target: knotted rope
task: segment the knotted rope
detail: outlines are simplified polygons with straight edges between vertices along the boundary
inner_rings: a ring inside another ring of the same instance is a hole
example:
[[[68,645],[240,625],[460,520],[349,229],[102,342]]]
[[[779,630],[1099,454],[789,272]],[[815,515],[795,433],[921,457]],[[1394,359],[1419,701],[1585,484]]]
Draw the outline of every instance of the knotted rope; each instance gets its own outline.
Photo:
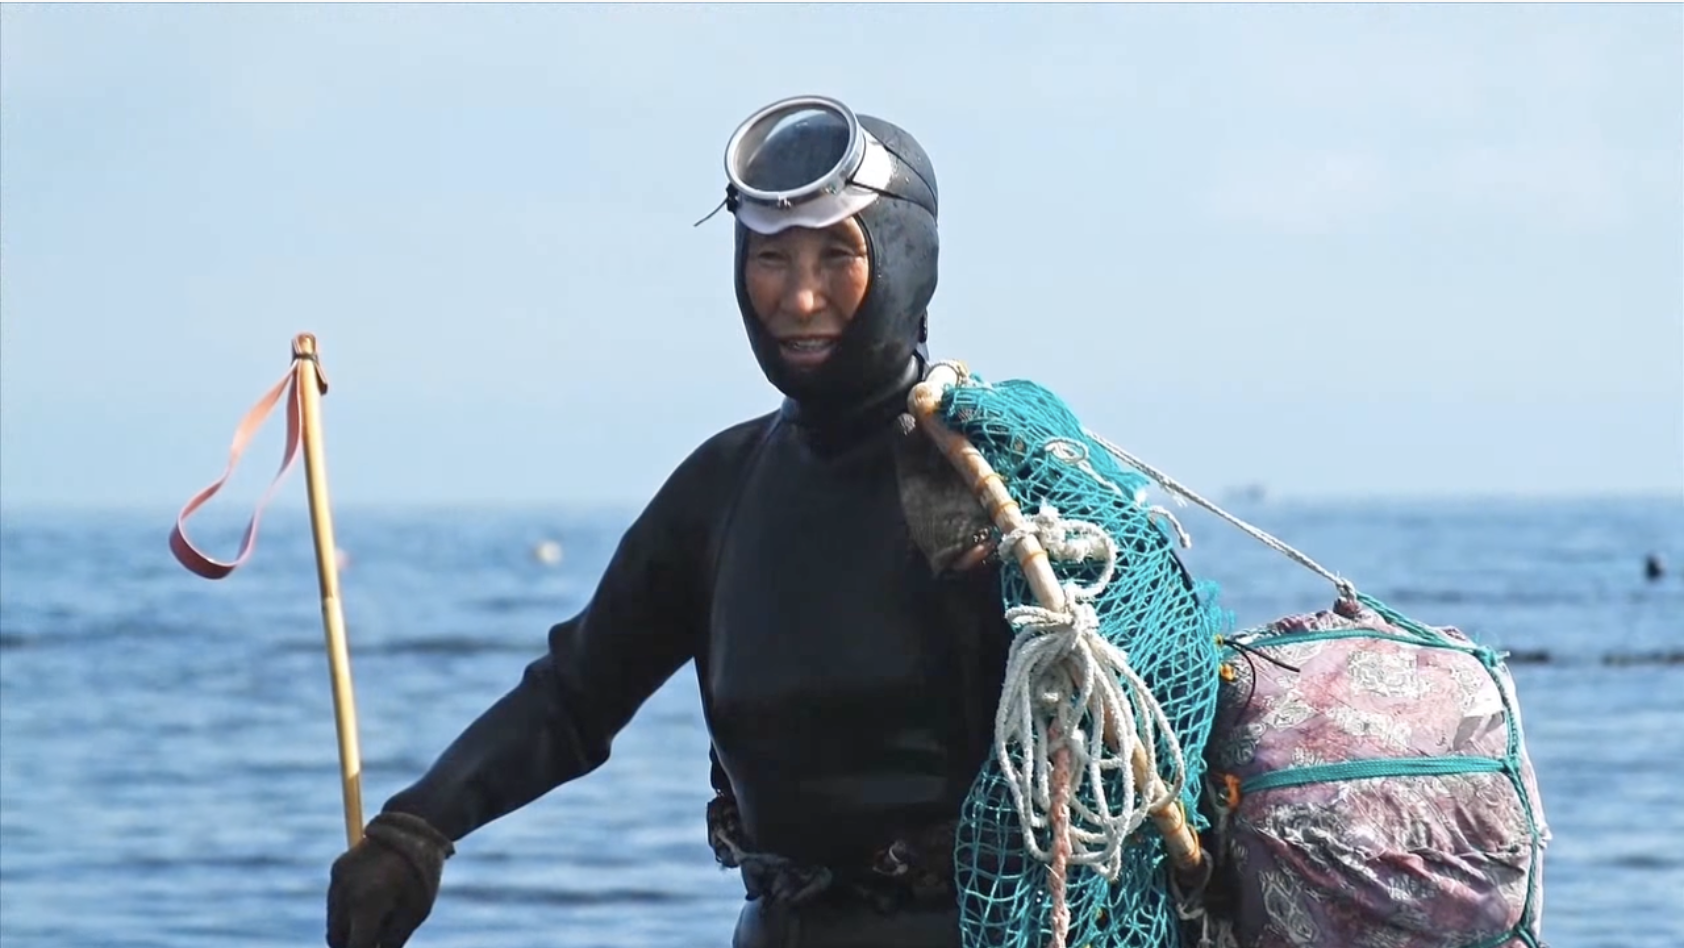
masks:
[[[1004,535],[1000,550],[1006,557],[1026,535],[1033,535],[1054,562],[1100,561],[1100,576],[1091,584],[1063,583],[1067,608],[1061,611],[1030,605],[1009,608],[1004,615],[1016,633],[1008,657],[1004,688],[995,723],[995,753],[1018,813],[1027,851],[1050,866],[1052,879],[1054,948],[1062,948],[1069,918],[1063,892],[1067,865],[1090,865],[1113,882],[1121,872],[1123,841],[1148,819],[1149,811],[1172,801],[1180,794],[1185,765],[1174,730],[1146,684],[1130,666],[1126,652],[1103,638],[1093,603],[1113,577],[1118,556],[1117,544],[1102,528],[1088,522],[1063,519],[1055,508],[1043,505],[1024,527]],[[1173,754],[1175,780],[1169,785],[1156,778],[1160,736]],[[1107,793],[1105,779],[1112,770],[1122,772],[1122,798],[1113,801]],[[1133,757],[1144,753],[1148,786],[1137,786]],[[1049,846],[1042,846],[1034,831],[1049,829]]]

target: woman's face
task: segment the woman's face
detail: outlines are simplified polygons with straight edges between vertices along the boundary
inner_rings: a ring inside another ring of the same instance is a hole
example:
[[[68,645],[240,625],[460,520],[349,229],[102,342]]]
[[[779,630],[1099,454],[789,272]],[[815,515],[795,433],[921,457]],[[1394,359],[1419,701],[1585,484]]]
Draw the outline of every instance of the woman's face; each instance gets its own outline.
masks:
[[[752,308],[769,333],[779,342],[782,360],[790,366],[811,369],[825,362],[866,295],[871,270],[866,238],[856,219],[851,218],[822,229],[792,227],[772,236],[749,234],[744,277]]]

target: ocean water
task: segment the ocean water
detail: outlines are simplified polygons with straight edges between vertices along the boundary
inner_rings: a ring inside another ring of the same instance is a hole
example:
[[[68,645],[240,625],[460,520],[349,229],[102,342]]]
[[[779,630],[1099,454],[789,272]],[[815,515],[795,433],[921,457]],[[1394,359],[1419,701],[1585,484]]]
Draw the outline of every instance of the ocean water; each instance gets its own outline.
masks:
[[[334,725],[306,514],[297,509],[270,513],[253,561],[229,579],[208,583],[177,566],[164,546],[173,511],[116,514],[7,512],[0,521],[0,941],[7,948],[214,948],[322,945],[327,868],[344,844]],[[1456,626],[1517,653],[1513,668],[1554,841],[1546,860],[1545,937],[1557,948],[1679,948],[1684,945],[1684,663],[1684,500],[1255,504],[1237,510],[1419,620]],[[345,510],[336,511],[363,758],[366,812],[414,777],[471,718],[515,682],[553,622],[581,607],[631,512]],[[411,944],[418,948],[725,945],[742,897],[737,878],[716,868],[703,838],[708,762],[692,672],[687,666],[651,699],[621,736],[605,768],[470,836],[447,866],[439,904]],[[1201,511],[1180,514],[1195,538],[1189,564],[1224,585],[1224,603],[1247,625],[1331,603],[1326,583]],[[232,510],[195,519],[195,542],[229,556],[243,524]],[[1641,559],[1656,550],[1675,564],[1663,581],[1645,581]],[[560,564],[539,562],[533,545],[552,538],[564,548]]]

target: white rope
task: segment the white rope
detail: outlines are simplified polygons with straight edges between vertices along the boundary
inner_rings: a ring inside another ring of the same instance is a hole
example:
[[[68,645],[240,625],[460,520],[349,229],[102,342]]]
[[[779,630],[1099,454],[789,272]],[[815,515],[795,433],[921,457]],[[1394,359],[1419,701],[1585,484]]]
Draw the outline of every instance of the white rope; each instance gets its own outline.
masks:
[[[1087,445],[1074,439],[1055,437],[1047,440],[1042,447],[1054,458],[1077,467],[1098,483],[1108,488],[1119,497],[1128,497],[1121,487],[1100,475],[1088,460],[1089,454]],[[1143,502],[1144,498],[1136,495],[1135,502]]]
[[[1089,460],[1088,446],[1079,440],[1060,437],[1047,439],[1043,446],[1047,453],[1056,459],[1076,467],[1088,475],[1091,479],[1112,491],[1117,496],[1128,499],[1127,495],[1120,486],[1101,475]],[[1148,518],[1158,517],[1168,522],[1182,548],[1188,548],[1192,545],[1190,536],[1170,510],[1161,506],[1146,507]],[[1145,507],[1146,490],[1140,489],[1132,499],[1136,504]],[[1180,497],[1176,496],[1177,502],[1186,503]]]
[[[1016,632],[1008,658],[1005,683],[995,722],[996,756],[1014,800],[1028,851],[1043,862],[1052,859],[1051,847],[1041,847],[1034,831],[1050,826],[1052,756],[1061,746],[1070,750],[1070,865],[1092,865],[1111,882],[1120,875],[1123,841],[1148,818],[1148,811],[1174,799],[1180,793],[1185,765],[1178,739],[1146,684],[1129,665],[1126,653],[1101,637],[1093,602],[1114,574],[1118,551],[1114,540],[1096,524],[1061,518],[1054,508],[1042,506],[1025,528],[1006,534],[1001,543],[1004,556],[1029,533],[1034,535],[1054,561],[1102,560],[1101,576],[1091,585],[1065,584],[1066,612],[1057,612],[1035,605],[1007,609],[1005,616]],[[1158,779],[1157,750],[1160,737],[1172,751],[1175,779],[1171,786]],[[1151,785],[1137,787],[1131,761],[1137,745],[1144,753]],[[1109,800],[1103,780],[1117,769],[1122,772],[1122,799]],[[1110,718],[1119,746],[1114,752],[1105,743],[1105,723]],[[1092,797],[1090,805],[1079,797],[1085,782]],[[1059,738],[1049,738],[1054,724]],[[1012,757],[1017,750],[1021,766]]]
[[[1266,545],[1331,582],[1346,599],[1356,598],[1356,590],[1353,583],[1317,563],[1308,556],[1260,529],[1247,523],[1137,458],[1095,432],[1085,428],[1083,432],[1121,461],[1140,471],[1171,493],[1187,499],[1219,517]]]

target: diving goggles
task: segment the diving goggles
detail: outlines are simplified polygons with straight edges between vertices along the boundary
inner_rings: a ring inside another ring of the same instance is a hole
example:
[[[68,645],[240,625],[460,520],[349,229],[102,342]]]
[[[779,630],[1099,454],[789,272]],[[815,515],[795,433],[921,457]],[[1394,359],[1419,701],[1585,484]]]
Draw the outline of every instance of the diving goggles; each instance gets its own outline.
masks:
[[[884,195],[894,171],[894,156],[862,126],[854,111],[838,100],[820,96],[798,96],[777,101],[751,114],[730,137],[723,157],[728,181],[724,204],[748,229],[770,236],[791,227],[824,228],[857,214]]]

